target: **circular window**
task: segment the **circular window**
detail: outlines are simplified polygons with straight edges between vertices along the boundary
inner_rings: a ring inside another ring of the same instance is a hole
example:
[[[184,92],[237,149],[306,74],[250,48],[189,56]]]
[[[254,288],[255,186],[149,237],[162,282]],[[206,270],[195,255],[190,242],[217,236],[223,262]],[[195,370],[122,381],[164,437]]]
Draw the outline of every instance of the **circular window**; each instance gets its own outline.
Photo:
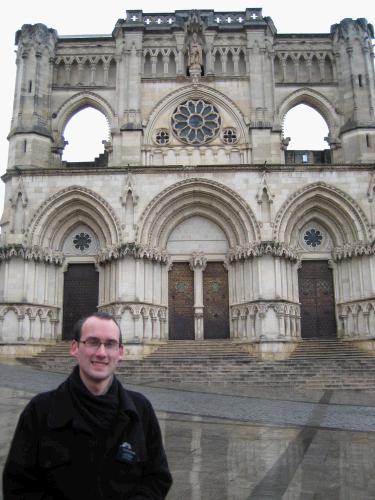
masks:
[[[215,106],[202,100],[189,100],[177,107],[172,115],[171,121],[173,130],[176,135],[182,142],[193,145],[198,145],[203,144],[213,139],[218,133],[221,123],[220,114]]]
[[[238,141],[238,137],[237,130],[234,128],[225,128],[223,131],[222,135],[222,139],[224,143],[229,144],[234,144]]]
[[[320,230],[313,228],[306,230],[303,237],[305,244],[309,247],[315,248],[321,245],[323,237],[320,231]]]
[[[81,252],[89,248],[92,241],[90,235],[86,233],[81,232],[81,233],[75,235],[73,239],[73,244],[75,248],[80,250]]]
[[[155,134],[155,142],[160,145],[165,145],[169,143],[170,138],[169,131],[166,129],[158,129]]]

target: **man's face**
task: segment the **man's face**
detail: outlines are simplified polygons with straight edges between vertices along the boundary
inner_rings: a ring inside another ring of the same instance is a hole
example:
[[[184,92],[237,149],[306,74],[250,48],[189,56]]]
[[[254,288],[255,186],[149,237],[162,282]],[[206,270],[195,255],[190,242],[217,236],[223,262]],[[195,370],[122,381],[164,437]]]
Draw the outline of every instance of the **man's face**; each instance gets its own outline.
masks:
[[[105,348],[103,344],[98,348],[94,348],[82,342],[87,340],[96,339],[102,342],[119,341],[119,329],[114,321],[95,317],[90,317],[82,324],[80,342],[73,339],[69,353],[77,359],[80,369],[80,374],[83,381],[86,385],[95,384],[104,384],[109,382],[116,368],[119,361],[123,355],[123,346],[113,349]]]

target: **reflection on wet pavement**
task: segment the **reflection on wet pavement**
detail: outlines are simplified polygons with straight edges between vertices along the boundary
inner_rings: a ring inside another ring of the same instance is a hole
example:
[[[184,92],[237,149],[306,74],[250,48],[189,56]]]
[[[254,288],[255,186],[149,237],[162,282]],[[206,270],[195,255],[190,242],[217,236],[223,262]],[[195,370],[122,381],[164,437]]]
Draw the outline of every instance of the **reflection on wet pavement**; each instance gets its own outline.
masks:
[[[174,388],[172,396],[177,411],[166,411],[161,411],[163,399],[155,401],[174,481],[168,500],[252,500],[256,499],[305,500],[366,500],[375,498],[375,432],[368,432],[368,420],[364,421],[363,431],[341,430],[338,422],[335,429],[328,428],[324,425],[333,401],[340,401],[340,396],[334,391],[320,392],[319,397],[314,396],[315,407],[301,426],[287,425],[288,418],[276,425],[256,423],[239,419],[233,409],[233,418],[216,418],[178,412],[178,398],[184,398],[184,392]],[[19,389],[20,383],[12,372],[6,383],[8,387],[0,387],[1,416],[0,423],[0,465],[2,468],[19,413],[33,394]],[[255,398],[249,397],[248,405],[259,404],[260,393]],[[368,406],[358,407],[358,411],[362,411],[372,418]],[[222,404],[226,405],[227,398],[222,394]],[[39,383],[40,372],[35,374],[36,382]],[[138,387],[141,391],[147,387]],[[350,400],[345,396],[345,403]],[[194,413],[200,409],[196,406]],[[320,421],[322,425],[315,425]]]
[[[168,416],[160,415],[168,455],[175,483],[167,499],[180,500],[217,500],[221,499],[240,500],[250,499],[317,500],[366,500],[375,498],[375,481],[373,472],[375,464],[375,434],[340,431],[319,430],[312,428],[299,429],[258,426],[229,421],[223,422],[197,418]],[[311,444],[306,448],[306,441],[310,439],[309,433],[314,435]]]

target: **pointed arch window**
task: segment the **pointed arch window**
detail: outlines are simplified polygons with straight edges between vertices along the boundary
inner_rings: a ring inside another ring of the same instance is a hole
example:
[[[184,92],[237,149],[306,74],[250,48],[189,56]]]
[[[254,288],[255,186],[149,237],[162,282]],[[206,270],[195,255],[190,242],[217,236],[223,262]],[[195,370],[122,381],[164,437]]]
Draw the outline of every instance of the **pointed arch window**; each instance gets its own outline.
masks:
[[[108,141],[109,137],[109,128],[108,121],[102,113],[91,107],[87,107],[73,115],[67,124],[64,130],[64,139],[68,143],[64,150],[63,157],[63,161],[74,162],[91,162],[104,153],[104,147],[103,142]]]

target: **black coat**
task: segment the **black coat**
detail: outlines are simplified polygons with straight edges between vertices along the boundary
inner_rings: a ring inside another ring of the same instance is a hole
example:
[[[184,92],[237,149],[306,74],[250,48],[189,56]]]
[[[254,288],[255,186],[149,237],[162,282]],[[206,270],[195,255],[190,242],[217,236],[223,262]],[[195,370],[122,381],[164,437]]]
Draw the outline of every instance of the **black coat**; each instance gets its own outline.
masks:
[[[122,389],[119,417],[114,427],[108,432],[92,433],[74,408],[68,388],[68,382],[66,381],[55,390],[37,395],[31,400],[22,413],[19,420],[4,469],[3,478],[4,500],[54,500],[65,499],[74,500],[147,499],[157,500],[165,498],[172,482],[157,420],[150,402],[142,394]]]

